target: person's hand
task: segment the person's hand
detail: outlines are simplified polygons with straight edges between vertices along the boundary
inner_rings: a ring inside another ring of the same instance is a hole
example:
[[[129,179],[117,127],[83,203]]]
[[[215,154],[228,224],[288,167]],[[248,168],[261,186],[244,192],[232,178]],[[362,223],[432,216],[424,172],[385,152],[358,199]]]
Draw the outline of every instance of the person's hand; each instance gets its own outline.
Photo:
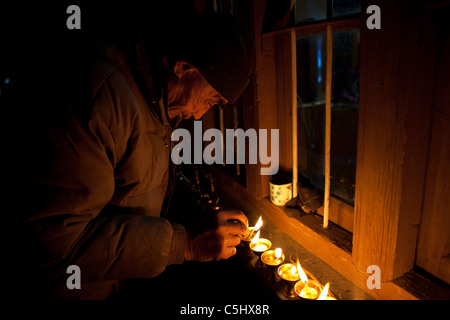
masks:
[[[208,214],[191,225],[187,228],[186,233],[187,238],[185,252],[185,260],[206,261],[227,259],[235,254],[236,250],[235,246],[239,245],[240,241],[240,235],[245,237],[249,233],[247,217],[240,211],[234,210],[225,210],[217,213]]]

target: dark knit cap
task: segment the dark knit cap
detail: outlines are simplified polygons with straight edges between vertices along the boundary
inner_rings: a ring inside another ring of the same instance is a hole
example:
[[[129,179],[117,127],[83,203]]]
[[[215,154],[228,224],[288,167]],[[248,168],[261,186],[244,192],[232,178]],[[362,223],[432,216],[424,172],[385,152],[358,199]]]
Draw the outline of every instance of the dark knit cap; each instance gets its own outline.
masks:
[[[167,53],[172,63],[183,60],[194,65],[213,88],[232,103],[236,101],[244,90],[248,83],[251,70],[251,57],[249,45],[245,33],[234,17],[228,14],[212,13],[193,13],[178,19],[171,26],[170,36],[164,40]]]

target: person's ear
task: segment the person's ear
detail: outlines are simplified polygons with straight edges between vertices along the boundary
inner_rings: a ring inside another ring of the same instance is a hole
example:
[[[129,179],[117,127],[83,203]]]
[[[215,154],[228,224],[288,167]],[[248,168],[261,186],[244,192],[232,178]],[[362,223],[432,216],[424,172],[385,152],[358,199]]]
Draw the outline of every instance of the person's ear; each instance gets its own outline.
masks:
[[[174,68],[174,72],[177,77],[179,78],[184,75],[188,72],[189,72],[196,68],[195,67],[189,63],[184,61],[177,61],[175,64]]]

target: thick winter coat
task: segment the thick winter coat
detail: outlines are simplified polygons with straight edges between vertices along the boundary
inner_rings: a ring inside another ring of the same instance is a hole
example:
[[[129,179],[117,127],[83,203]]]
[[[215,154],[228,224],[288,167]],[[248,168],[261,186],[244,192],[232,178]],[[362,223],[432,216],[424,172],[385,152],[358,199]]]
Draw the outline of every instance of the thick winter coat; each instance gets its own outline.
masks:
[[[117,45],[98,43],[75,55],[78,62],[70,62],[74,70],[64,70],[64,74],[72,74],[70,92],[62,94],[49,92],[46,96],[54,107],[40,127],[45,129],[43,136],[39,136],[38,159],[32,167],[38,176],[33,183],[33,198],[24,217],[20,235],[24,241],[22,251],[26,272],[22,276],[32,292],[40,297],[61,298],[77,297],[102,299],[112,293],[118,281],[131,278],[150,278],[162,273],[168,264],[182,263],[184,259],[185,231],[181,225],[173,224],[162,217],[167,203],[169,181],[172,177],[170,167],[171,126],[167,117],[163,99],[155,99],[150,93],[154,91],[145,80],[149,73],[148,66],[135,58],[142,57],[143,48],[135,45],[133,54]],[[79,266],[81,273],[81,289],[68,289],[66,282],[70,275],[66,269],[71,265]],[[64,101],[59,97],[70,97]]]

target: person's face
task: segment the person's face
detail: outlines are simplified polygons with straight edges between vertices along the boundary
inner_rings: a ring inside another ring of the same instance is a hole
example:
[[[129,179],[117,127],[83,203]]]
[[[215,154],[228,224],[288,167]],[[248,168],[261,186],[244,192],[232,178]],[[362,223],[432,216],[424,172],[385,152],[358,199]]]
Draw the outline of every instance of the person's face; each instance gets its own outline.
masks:
[[[171,119],[181,115],[185,120],[193,116],[196,120],[201,118],[213,105],[225,105],[228,101],[222,96],[204,79],[199,70],[192,65],[186,62],[181,61],[176,63],[174,70],[175,77],[168,82],[168,114]]]

